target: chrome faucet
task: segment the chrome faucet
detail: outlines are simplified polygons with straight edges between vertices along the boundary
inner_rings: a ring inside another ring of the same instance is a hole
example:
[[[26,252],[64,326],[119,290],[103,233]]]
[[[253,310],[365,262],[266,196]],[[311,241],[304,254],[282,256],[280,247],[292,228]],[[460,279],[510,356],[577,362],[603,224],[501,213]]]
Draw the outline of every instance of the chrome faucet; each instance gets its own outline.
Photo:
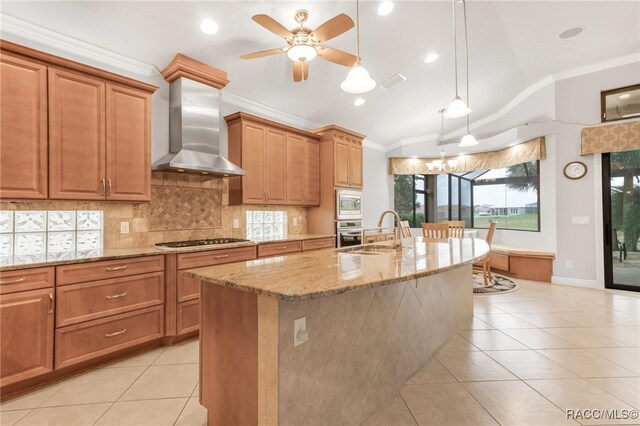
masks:
[[[378,227],[381,228],[385,217],[389,213],[395,215],[396,224],[395,231],[394,246],[401,247],[402,245],[400,234],[401,230],[400,227],[401,217],[396,211],[392,210],[384,210],[380,216],[378,223]]]

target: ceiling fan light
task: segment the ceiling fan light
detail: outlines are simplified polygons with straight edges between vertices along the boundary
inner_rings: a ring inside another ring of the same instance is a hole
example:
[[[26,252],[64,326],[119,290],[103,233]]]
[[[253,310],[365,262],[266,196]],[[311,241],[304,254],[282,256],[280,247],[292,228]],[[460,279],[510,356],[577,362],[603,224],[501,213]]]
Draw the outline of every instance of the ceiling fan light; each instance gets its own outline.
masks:
[[[317,51],[314,47],[304,44],[300,44],[293,46],[287,50],[287,56],[292,60],[298,62],[308,62],[314,59],[317,55]]]
[[[355,65],[349,72],[345,80],[340,84],[343,91],[356,94],[369,92],[376,87],[376,83],[370,76],[367,70],[360,65]]]
[[[458,96],[456,96],[449,105],[447,109],[444,113],[444,117],[449,118],[458,118],[463,117],[471,113],[471,110],[462,99]]]
[[[473,135],[469,134],[466,134],[462,139],[458,146],[461,147],[469,147],[474,146],[479,144],[479,143]]]

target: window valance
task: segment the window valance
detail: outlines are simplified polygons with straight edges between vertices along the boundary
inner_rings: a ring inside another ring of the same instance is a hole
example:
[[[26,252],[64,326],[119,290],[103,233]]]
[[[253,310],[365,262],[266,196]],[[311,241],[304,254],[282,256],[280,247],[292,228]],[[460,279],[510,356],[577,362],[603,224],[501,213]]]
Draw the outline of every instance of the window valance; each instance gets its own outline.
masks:
[[[484,170],[502,168],[531,161],[546,159],[546,146],[544,137],[540,137],[535,139],[510,147],[495,151],[451,157],[447,158],[457,160],[456,168],[452,172],[457,173]],[[426,163],[435,159],[431,158],[399,158],[389,158],[389,165],[388,170],[389,174],[400,175],[431,174],[438,174],[438,172],[428,170]]]
[[[640,121],[632,121],[616,124],[606,124],[593,127],[586,127],[582,129],[581,136],[581,154],[584,155],[598,153],[617,152],[633,150],[640,150]]]

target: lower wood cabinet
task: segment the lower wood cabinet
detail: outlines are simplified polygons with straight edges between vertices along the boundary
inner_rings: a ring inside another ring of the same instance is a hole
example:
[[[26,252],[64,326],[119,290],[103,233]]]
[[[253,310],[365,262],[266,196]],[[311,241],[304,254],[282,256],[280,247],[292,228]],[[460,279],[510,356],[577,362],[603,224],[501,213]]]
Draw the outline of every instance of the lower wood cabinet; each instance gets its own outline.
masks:
[[[314,250],[322,249],[335,248],[336,244],[336,239],[332,237],[333,238],[324,238],[320,239],[306,240],[302,241],[302,251],[304,252]]]
[[[182,335],[199,330],[200,320],[200,303],[199,299],[200,298],[184,302],[178,303],[177,308],[177,335]]]
[[[0,383],[2,387],[53,371],[54,325],[54,295],[52,287],[38,290],[20,292],[1,296],[0,301]]]
[[[300,241],[289,241],[285,242],[280,242],[261,244],[258,247],[258,258],[261,258],[275,256],[292,253],[301,252],[302,248],[302,245]]]
[[[133,346],[161,338],[163,336],[164,324],[163,305],[153,307],[86,322],[57,329],[55,333],[55,367],[60,368],[69,366]]]

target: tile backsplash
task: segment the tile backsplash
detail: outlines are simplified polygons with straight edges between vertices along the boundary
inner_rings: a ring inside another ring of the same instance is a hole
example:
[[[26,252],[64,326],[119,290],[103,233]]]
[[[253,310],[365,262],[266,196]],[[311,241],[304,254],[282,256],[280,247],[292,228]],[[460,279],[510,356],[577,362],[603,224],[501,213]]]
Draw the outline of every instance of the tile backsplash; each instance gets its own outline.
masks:
[[[268,211],[279,210],[287,213],[287,234],[303,234],[307,232],[307,216],[305,207],[279,206],[228,206],[228,179],[166,172],[152,172],[152,197],[149,203],[90,202],[80,201],[58,201],[54,200],[38,201],[0,202],[0,211],[82,211],[97,210],[103,212],[104,248],[121,248],[146,247],[159,242],[221,237],[246,238],[246,211]],[[120,222],[129,222],[130,234],[120,234]],[[78,237],[88,238],[88,235],[81,234],[81,218],[78,216]],[[54,218],[54,226],[63,226],[64,218]],[[0,227],[9,226],[0,215]],[[233,229],[234,219],[238,221],[240,227]],[[82,219],[82,223],[89,223],[89,218]],[[293,225],[293,219],[297,217],[297,225]],[[0,239],[0,244],[6,243]]]

